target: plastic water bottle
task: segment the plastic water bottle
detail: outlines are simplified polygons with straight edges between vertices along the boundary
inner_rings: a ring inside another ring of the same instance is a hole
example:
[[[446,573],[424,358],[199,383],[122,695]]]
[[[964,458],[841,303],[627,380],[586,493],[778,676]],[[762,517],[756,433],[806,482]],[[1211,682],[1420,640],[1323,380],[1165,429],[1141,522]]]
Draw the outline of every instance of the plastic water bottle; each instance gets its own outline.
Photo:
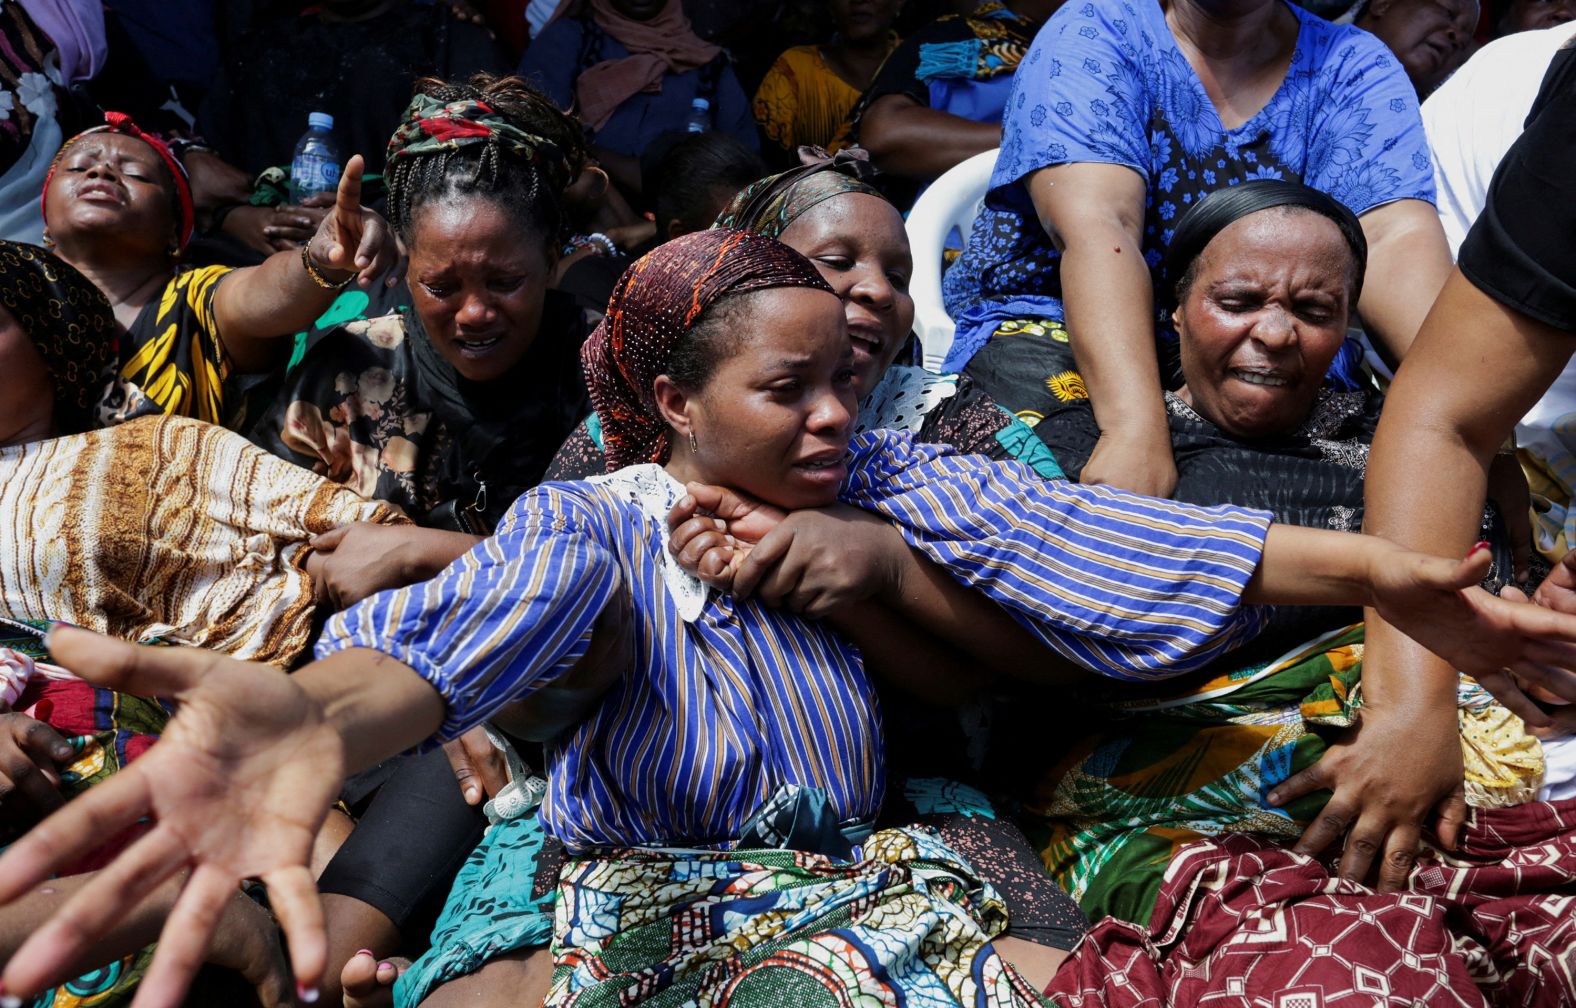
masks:
[[[317,193],[326,192],[332,194],[336,192],[341,172],[339,157],[332,135],[334,121],[331,114],[319,112],[309,113],[309,127],[297,143],[292,160],[290,185],[292,201],[297,203]]]
[[[691,109],[687,118],[685,128],[688,133],[703,133],[711,130],[710,102],[706,97],[695,97],[691,104]]]

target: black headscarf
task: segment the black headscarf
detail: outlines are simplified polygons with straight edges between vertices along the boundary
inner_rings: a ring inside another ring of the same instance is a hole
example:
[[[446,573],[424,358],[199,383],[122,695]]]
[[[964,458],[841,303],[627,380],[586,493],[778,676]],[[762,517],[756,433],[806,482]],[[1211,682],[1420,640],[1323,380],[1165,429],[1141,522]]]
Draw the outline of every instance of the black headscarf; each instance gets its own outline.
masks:
[[[1356,262],[1357,277],[1351,300],[1354,304],[1360,292],[1367,259],[1366,240],[1356,215],[1343,204],[1323,192],[1294,181],[1259,179],[1217,190],[1195,204],[1179,219],[1165,257],[1164,266],[1167,285],[1174,292],[1190,268],[1211,241],[1229,225],[1256,212],[1277,207],[1298,207],[1314,212],[1334,222],[1344,237]]]
[[[60,434],[80,433],[94,427],[94,412],[117,363],[119,330],[111,306],[103,294],[82,274],[43,248],[10,241],[0,241],[0,302],[26,332],[46,362],[54,384],[56,432]]]

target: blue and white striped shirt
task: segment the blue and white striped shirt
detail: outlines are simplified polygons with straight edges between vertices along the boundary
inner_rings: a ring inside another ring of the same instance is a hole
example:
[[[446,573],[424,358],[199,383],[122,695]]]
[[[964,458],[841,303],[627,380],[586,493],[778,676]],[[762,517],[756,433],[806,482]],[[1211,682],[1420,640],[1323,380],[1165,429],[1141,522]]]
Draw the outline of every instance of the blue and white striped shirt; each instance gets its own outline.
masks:
[[[427,583],[374,596],[331,620],[317,647],[318,658],[350,646],[379,649],[413,668],[439,690],[449,707],[441,735],[451,738],[561,674],[586,652],[593,623],[615,590],[630,592],[636,669],[608,692],[589,718],[550,746],[550,786],[543,808],[543,826],[572,849],[609,844],[726,844],[754,809],[785,783],[824,789],[842,820],[873,816],[881,800],[883,777],[877,700],[856,648],[816,622],[712,592],[691,613],[664,581],[666,529],[661,507],[644,506],[617,481],[543,484],[521,496],[496,534]],[[1101,674],[1131,679],[1161,678],[1197,667],[1258,632],[1263,614],[1239,602],[1257,563],[1270,517],[1236,508],[1202,508],[1043,479],[1021,464],[958,455],[887,430],[856,436],[845,501],[889,517],[912,545],[1000,603],[1063,654]],[[683,490],[667,478],[668,503]]]

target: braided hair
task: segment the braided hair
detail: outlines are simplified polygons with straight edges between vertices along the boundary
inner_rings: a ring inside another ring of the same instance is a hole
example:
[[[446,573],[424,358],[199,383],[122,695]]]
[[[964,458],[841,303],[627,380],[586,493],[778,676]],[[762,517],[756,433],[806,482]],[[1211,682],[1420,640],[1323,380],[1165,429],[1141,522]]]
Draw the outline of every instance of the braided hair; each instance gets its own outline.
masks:
[[[415,218],[425,205],[459,199],[482,197],[507,211],[528,232],[555,246],[567,223],[563,200],[564,192],[584,167],[587,152],[579,122],[558,109],[546,95],[519,78],[480,73],[461,85],[432,78],[419,79],[407,117],[391,141],[385,177],[390,222],[408,246],[412,241]]]

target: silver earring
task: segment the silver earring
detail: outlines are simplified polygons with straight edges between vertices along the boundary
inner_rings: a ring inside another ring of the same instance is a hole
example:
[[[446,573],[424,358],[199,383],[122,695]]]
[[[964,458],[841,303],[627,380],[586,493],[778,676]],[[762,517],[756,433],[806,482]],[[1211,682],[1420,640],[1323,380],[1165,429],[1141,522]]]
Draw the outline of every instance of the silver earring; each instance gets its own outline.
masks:
[[[688,436],[692,454],[698,453],[698,444],[696,436],[693,429],[689,432]]]

